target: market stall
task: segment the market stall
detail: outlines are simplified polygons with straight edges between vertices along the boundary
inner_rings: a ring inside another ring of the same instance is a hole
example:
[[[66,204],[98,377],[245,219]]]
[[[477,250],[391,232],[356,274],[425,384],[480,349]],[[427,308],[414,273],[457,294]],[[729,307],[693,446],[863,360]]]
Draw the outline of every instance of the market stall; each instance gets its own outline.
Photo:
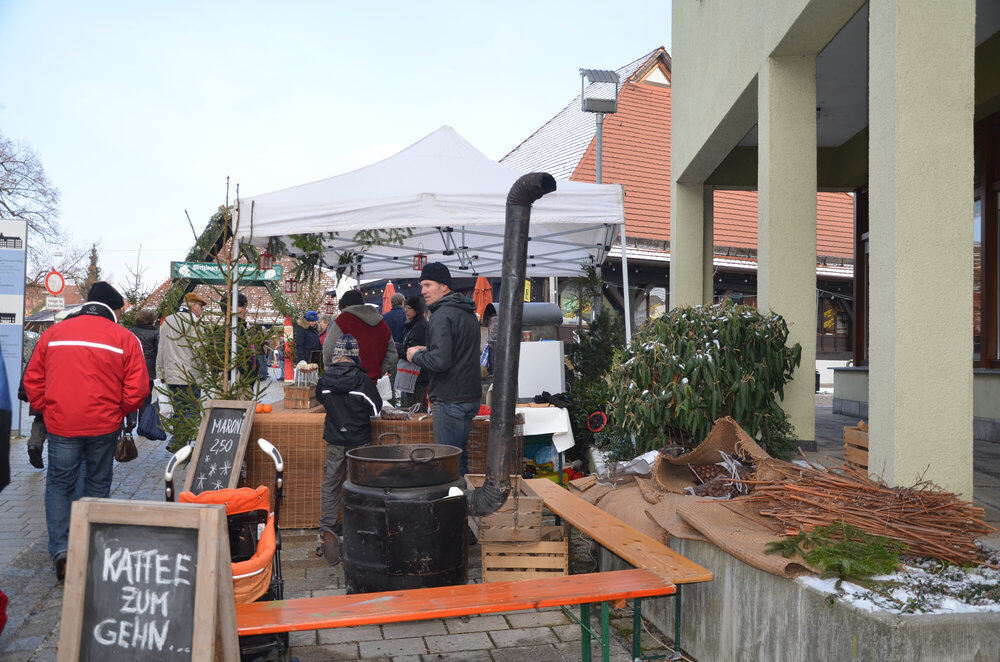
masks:
[[[345,266],[360,279],[412,277],[420,271],[416,258],[445,263],[455,276],[502,276],[501,263],[504,235],[504,218],[507,192],[521,174],[488,158],[446,125],[390,158],[351,172],[282,190],[239,199],[238,206],[241,220],[238,235],[263,248],[274,238],[281,240],[294,257],[309,251],[291,235],[321,235],[323,260],[328,267]],[[560,181],[556,190],[533,205],[526,276],[576,276],[588,265],[600,265],[610,249],[624,220],[624,192],[621,185]],[[388,245],[366,246],[359,232],[403,230],[397,241]]]
[[[317,250],[326,267],[344,267],[358,279],[414,277],[426,261],[446,263],[454,276],[502,276],[505,212],[509,188],[523,174],[500,165],[482,154],[449,127],[442,127],[394,156],[359,170],[279,191],[239,199],[239,235],[263,249],[279,241],[293,257]],[[599,185],[576,182],[559,182],[557,191],[542,198],[532,208],[526,276],[579,275],[584,267],[602,263],[624,221],[623,192],[621,185]],[[273,441],[286,459],[287,500],[283,512],[285,526],[316,526],[325,443],[322,439],[323,411],[283,411],[258,417],[253,432]],[[417,443],[431,441],[431,420],[401,422],[373,419],[372,443]],[[488,420],[475,420],[468,445],[470,472],[484,471]],[[252,453],[248,458],[248,482],[267,481],[258,468]],[[522,445],[517,434],[510,465],[516,472],[521,464]],[[381,233],[381,241],[371,246],[372,231]]]

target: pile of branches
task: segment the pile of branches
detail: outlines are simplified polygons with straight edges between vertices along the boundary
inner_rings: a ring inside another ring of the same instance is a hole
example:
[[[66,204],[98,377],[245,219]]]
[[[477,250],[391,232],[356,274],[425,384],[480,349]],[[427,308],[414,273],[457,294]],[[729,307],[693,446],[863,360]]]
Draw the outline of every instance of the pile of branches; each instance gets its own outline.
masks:
[[[892,487],[850,467],[828,459],[828,468],[811,464],[807,467],[778,463],[771,467],[781,475],[778,479],[764,481],[743,481],[756,487],[750,499],[762,502],[761,515],[777,520],[779,534],[790,536],[839,522],[855,526],[869,534],[889,537],[904,544],[908,554],[939,559],[960,565],[968,565],[977,562],[979,551],[975,544],[975,536],[996,530],[985,523],[983,509],[938,488],[928,481],[921,481],[911,487]]]

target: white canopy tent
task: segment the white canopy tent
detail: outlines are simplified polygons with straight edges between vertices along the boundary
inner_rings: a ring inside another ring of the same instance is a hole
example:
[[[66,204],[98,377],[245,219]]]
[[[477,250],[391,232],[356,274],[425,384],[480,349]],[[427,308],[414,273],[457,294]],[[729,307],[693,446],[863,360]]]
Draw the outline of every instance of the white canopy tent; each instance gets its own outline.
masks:
[[[239,200],[241,238],[252,236],[253,244],[264,247],[270,237],[280,237],[294,256],[297,252],[288,236],[299,234],[322,234],[324,263],[331,267],[341,264],[342,255],[360,279],[417,277],[412,258],[418,253],[448,265],[454,276],[501,276],[506,196],[514,181],[523,174],[492,161],[446,125],[395,155],[363,168],[319,181]],[[601,265],[624,221],[623,190],[619,184],[600,185],[560,180],[557,190],[533,204],[527,265],[528,277],[578,275],[587,265]],[[409,229],[411,233],[401,244],[366,247],[354,239],[359,230]]]

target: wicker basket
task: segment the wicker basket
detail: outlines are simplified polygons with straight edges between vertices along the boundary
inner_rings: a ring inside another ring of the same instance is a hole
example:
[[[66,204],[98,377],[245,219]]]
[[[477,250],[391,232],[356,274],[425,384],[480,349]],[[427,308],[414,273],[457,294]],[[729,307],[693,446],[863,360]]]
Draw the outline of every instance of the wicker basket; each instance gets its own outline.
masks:
[[[482,577],[484,582],[489,582],[528,579],[538,579],[543,580],[548,577],[567,575],[569,567],[569,539],[567,526],[548,526],[543,528],[542,538],[539,542],[525,543],[482,543]]]

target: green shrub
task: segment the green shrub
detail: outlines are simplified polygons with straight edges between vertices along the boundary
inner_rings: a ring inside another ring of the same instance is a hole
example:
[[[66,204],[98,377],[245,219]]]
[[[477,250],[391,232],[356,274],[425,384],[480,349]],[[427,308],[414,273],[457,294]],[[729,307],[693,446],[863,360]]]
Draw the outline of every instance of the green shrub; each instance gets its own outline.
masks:
[[[718,417],[731,416],[773,456],[789,456],[793,443],[793,430],[777,400],[801,358],[801,346],[786,347],[788,328],[782,317],[773,313],[763,314],[754,307],[735,305],[728,301],[721,304],[675,309],[639,328],[630,346],[619,352],[606,380],[610,396],[607,450],[622,459],[667,445],[695,446],[703,440]]]
[[[566,371],[567,393],[572,430],[577,445],[567,453],[568,459],[585,458],[587,449],[594,443],[595,434],[587,428],[587,416],[596,411],[607,411],[608,389],[603,376],[611,367],[615,352],[624,346],[624,331],[622,318],[604,308],[589,325],[580,328],[576,333],[576,343],[566,346],[566,356],[573,368]]]

